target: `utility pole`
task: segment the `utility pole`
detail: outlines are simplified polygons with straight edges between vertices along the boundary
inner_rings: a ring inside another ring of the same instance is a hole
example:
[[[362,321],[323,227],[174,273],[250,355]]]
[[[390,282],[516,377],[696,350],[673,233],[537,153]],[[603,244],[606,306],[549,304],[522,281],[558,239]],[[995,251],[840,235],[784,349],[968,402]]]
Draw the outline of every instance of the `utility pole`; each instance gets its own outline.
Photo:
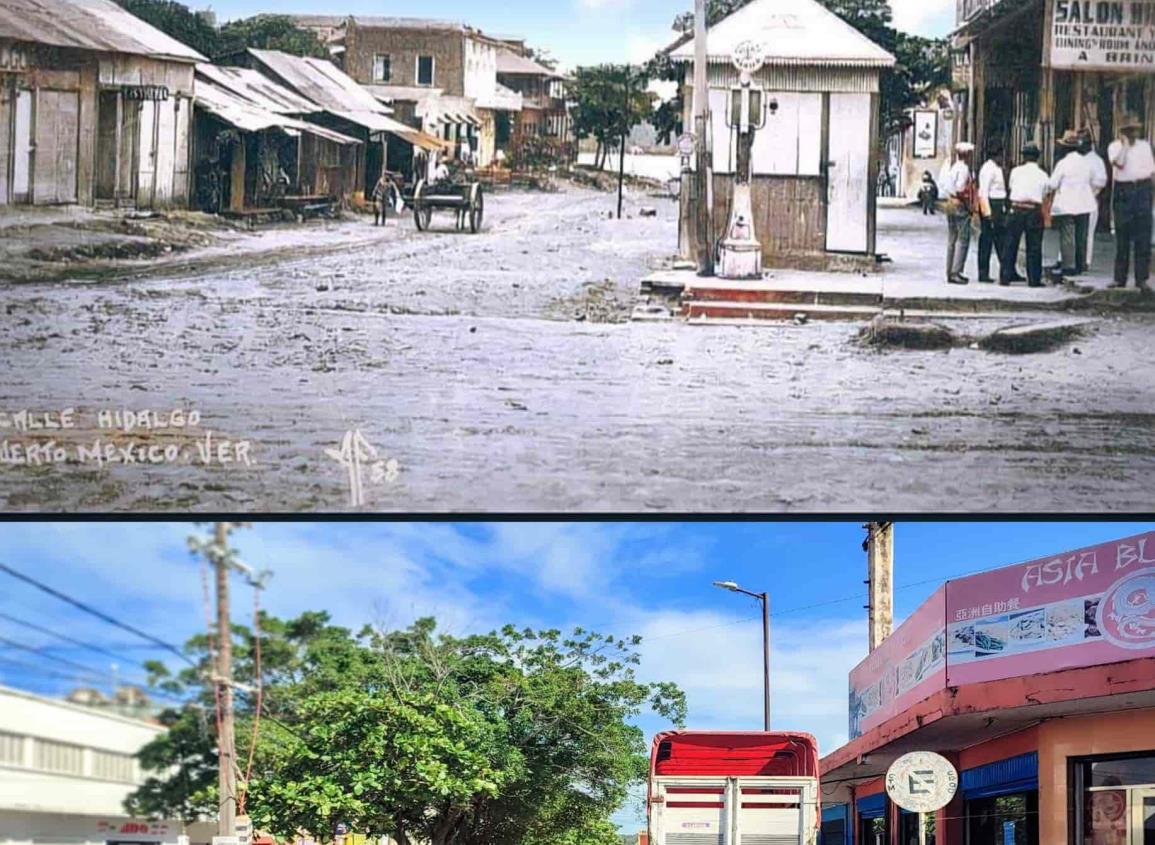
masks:
[[[216,571],[217,627],[218,640],[216,678],[221,705],[220,734],[218,738],[219,764],[219,819],[218,832],[220,836],[235,836],[235,828],[237,801],[236,788],[236,762],[232,676],[232,652],[229,598],[229,585],[228,536],[232,526],[228,523],[217,522],[214,531],[214,553],[210,558]]]
[[[759,596],[762,606],[763,646],[763,679],[764,701],[764,731],[769,733],[770,729],[770,639],[769,616],[769,598],[767,592],[763,592]]]
[[[620,134],[621,142],[618,182],[618,192],[617,215],[619,221],[622,217],[624,178],[624,163],[627,139],[631,122],[630,118],[631,96],[630,88],[631,68],[628,64],[624,66],[624,91],[625,99],[622,116],[623,123]]]
[[[891,634],[893,626],[893,522],[869,522],[862,527],[868,532],[862,547],[867,554],[868,577],[865,583],[868,588],[868,628],[869,650],[873,651]]]
[[[712,276],[714,271],[710,200],[712,193],[710,183],[710,160],[708,139],[709,119],[707,32],[707,0],[695,0],[694,27],[694,64],[692,109],[694,117],[694,132],[696,136],[696,170],[694,175],[695,217],[696,240],[698,244],[697,270],[698,276]]]

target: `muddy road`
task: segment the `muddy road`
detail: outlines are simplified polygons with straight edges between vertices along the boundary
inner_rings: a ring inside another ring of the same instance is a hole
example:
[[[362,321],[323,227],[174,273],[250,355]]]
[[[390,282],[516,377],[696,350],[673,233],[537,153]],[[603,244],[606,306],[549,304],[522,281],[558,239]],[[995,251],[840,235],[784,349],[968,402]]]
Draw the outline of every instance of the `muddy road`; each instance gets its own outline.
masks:
[[[573,188],[561,193],[491,195],[485,234],[415,233],[408,218],[387,239],[325,255],[126,282],[4,285],[0,329],[0,499],[6,511],[337,510],[444,511],[1058,511],[1102,512],[1150,510],[1155,497],[1155,325],[1149,317],[1104,320],[1093,333],[1055,352],[1011,357],[975,350],[879,352],[858,347],[854,323],[745,327],[626,322],[640,278],[675,252],[675,208],[669,200],[632,196],[626,221],[607,220],[613,197]],[[641,205],[657,207],[657,218],[637,216]]]

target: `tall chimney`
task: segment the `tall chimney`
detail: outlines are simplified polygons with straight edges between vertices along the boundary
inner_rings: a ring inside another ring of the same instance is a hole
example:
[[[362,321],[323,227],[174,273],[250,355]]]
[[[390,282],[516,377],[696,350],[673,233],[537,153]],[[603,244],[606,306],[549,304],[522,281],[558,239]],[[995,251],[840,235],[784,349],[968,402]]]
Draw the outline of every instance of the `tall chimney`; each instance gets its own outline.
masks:
[[[868,616],[869,650],[873,651],[892,633],[893,623],[893,522],[871,522],[864,525],[868,536],[862,545],[867,555],[868,577],[866,581],[868,589]]]

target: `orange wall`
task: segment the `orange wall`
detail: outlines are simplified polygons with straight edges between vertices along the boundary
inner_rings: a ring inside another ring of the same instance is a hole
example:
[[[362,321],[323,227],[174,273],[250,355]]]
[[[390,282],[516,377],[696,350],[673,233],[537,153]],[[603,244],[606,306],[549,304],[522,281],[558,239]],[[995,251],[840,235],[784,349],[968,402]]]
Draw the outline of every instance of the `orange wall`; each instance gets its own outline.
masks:
[[[1038,750],[1038,728],[1033,726],[1019,731],[968,747],[959,752],[958,768],[962,770],[969,769]]]
[[[1045,722],[1038,727],[1039,741],[1039,843],[1067,843],[1067,757],[1155,750],[1155,707],[1147,709],[1056,719]]]

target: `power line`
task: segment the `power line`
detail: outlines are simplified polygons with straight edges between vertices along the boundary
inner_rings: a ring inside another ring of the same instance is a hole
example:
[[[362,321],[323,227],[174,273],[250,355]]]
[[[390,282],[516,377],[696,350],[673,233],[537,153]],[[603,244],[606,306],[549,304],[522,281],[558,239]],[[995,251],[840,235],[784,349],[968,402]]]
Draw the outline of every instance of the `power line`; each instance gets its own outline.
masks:
[[[17,618],[6,613],[0,612],[0,618],[13,623],[58,639],[97,653],[103,654],[117,660],[122,660],[122,656],[94,644],[81,641],[31,622]]]
[[[195,667],[196,663],[175,646],[113,617],[79,600],[65,594],[35,579],[16,570],[4,563],[0,563],[0,570],[18,579],[105,622],[151,642],[177,656]]]

